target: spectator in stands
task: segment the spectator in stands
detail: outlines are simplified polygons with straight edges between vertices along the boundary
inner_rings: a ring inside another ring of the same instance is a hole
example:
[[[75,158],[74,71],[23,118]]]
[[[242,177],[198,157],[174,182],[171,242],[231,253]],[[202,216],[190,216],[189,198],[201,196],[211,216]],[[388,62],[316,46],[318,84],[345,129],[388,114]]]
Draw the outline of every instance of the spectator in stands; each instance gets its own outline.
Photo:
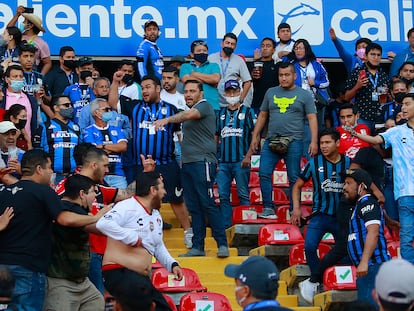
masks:
[[[72,46],[61,46],[59,53],[59,66],[51,69],[44,77],[44,82],[46,89],[50,96],[57,96],[62,95],[66,87],[74,84],[79,82],[79,77],[76,71],[77,64],[76,60],[75,51]],[[50,101],[50,98],[47,99]]]
[[[251,77],[245,61],[238,55],[234,54],[237,44],[238,37],[233,33],[226,33],[223,38],[221,45],[222,50],[218,52],[208,55],[208,61],[219,64],[221,78],[218,84],[219,100],[221,107],[225,107],[228,105],[224,96],[224,85],[227,80],[241,80],[242,90],[240,96],[240,103],[242,103],[248,94],[251,86]]]
[[[303,148],[304,126],[304,119],[308,119],[312,138],[312,140],[308,150],[311,157],[318,153],[317,134],[317,128],[316,109],[312,97],[310,93],[295,85],[296,74],[295,69],[293,64],[285,63],[281,63],[279,70],[279,78],[280,86],[271,88],[266,92],[252,137],[251,151],[256,152],[258,148],[260,140],[260,133],[268,121],[269,127],[268,134],[261,151],[261,155],[259,171],[260,183],[264,206],[264,210],[260,217],[276,219],[272,198],[273,186],[272,181],[274,168],[280,159],[284,158],[287,166],[287,173],[290,185],[293,186],[300,172],[300,164]]]
[[[156,41],[159,37],[160,32],[158,24],[155,20],[147,20],[144,25],[144,40],[140,44],[137,50],[136,56],[137,62],[138,73],[141,79],[145,76],[155,76],[161,80],[162,76],[162,71],[164,67],[163,57],[161,51],[157,45]]]
[[[72,121],[74,109],[69,99],[66,95],[61,95],[53,98],[52,103],[52,107],[55,117],[40,126],[37,134],[40,138],[40,145],[34,144],[34,148],[40,148],[46,152],[47,152],[52,161],[52,167],[56,175],[56,183],[58,183],[68,174],[75,171],[76,165],[73,156],[73,150],[76,145],[80,143],[81,139],[79,126]]]
[[[41,72],[44,76],[52,67],[52,62],[50,56],[50,50],[48,45],[38,34],[41,32],[45,33],[46,32],[42,25],[42,21],[40,17],[34,14],[30,13],[25,13],[25,8],[22,6],[17,6],[16,13],[10,21],[6,27],[13,26],[17,23],[19,17],[22,16],[24,17],[23,27],[22,31],[23,35],[22,39],[27,41],[29,44],[33,44],[37,49],[35,57],[35,63],[34,70]]]
[[[18,104],[14,104],[7,110],[4,116],[4,121],[11,121],[14,125],[20,132],[17,138],[16,145],[19,148],[25,151],[32,149],[32,144],[31,139],[28,135],[25,129],[25,126],[27,122],[27,115],[26,108],[22,105]]]
[[[96,98],[93,89],[93,85],[94,81],[92,77],[93,63],[93,59],[89,57],[82,57],[77,61],[78,66],[76,72],[79,77],[79,82],[68,86],[64,89],[63,94],[69,97],[70,100],[74,109],[73,120],[75,124],[79,124],[80,113],[83,107],[87,105]]]
[[[369,38],[359,38],[355,43],[355,52],[353,55],[346,50],[343,46],[340,40],[337,39],[335,31],[332,27],[329,29],[330,37],[334,44],[336,49],[346,68],[348,75],[356,68],[362,65],[366,60],[365,50],[367,45],[372,42]]]
[[[144,172],[137,175],[137,184],[135,196],[119,203],[96,224],[98,230],[108,236],[108,240],[103,261],[103,271],[105,288],[112,295],[118,298],[122,296],[123,283],[128,280],[131,288],[137,288],[141,282],[141,276],[150,277],[153,255],[170,272],[174,274],[174,279],[180,281],[183,277],[183,273],[178,263],[169,253],[163,242],[162,231],[162,219],[159,211],[161,207],[162,199],[166,194],[162,177],[158,172]],[[152,286],[152,297],[157,306],[157,310],[171,310],[160,292]],[[137,304],[141,301],[137,292],[134,300]]]
[[[0,151],[1,157],[7,167],[12,168],[14,172],[15,177],[19,177],[22,173],[20,163],[24,153],[24,151],[16,147],[17,138],[19,134],[19,130],[15,127],[13,123],[9,121],[2,121],[0,124]]]
[[[177,69],[178,73],[179,77],[180,75],[180,71],[181,67],[186,61],[185,57],[180,55],[176,55],[171,58],[169,66],[175,67]],[[184,85],[182,81],[180,80],[177,84],[177,91],[182,94],[184,93]]]
[[[280,41],[276,43],[275,50],[272,57],[275,63],[277,63],[281,61],[284,56],[286,56],[292,51],[295,40],[292,39],[292,34],[290,25],[287,23],[282,23],[278,25],[278,29],[277,33],[279,40]]]
[[[369,43],[366,48],[366,62],[361,66],[354,69],[351,73],[346,82],[346,89],[345,98],[348,102],[355,98],[355,104],[360,115],[358,123],[366,124],[369,128],[371,133],[374,133],[376,120],[381,117],[379,98],[380,94],[379,93],[378,87],[382,87],[387,86],[390,81],[387,74],[382,69],[380,65],[381,60],[382,48],[378,43]]]
[[[348,103],[345,99],[345,87],[344,83],[339,83],[338,85],[334,86],[331,88],[332,92],[332,99],[334,100],[331,100],[326,108],[325,121],[325,127],[328,128],[336,128],[341,125],[339,114],[339,108],[344,104]]]
[[[405,82],[406,82],[408,88],[411,93],[413,91],[411,90],[414,86],[414,61],[411,62],[409,61],[405,62],[404,62],[399,69],[398,73],[398,77]]]
[[[349,222],[348,245],[348,252],[351,259],[356,268],[356,274],[357,278],[356,283],[358,294],[358,299],[371,302],[375,305],[372,295],[372,291],[374,288],[375,277],[382,263],[391,259],[387,251],[386,240],[384,236],[384,228],[385,224],[383,212],[375,197],[371,195],[370,187],[372,180],[368,173],[362,169],[352,169],[345,172],[344,198],[355,205]]]
[[[200,82],[203,84],[204,96],[206,100],[213,108],[217,113],[220,108],[218,91],[217,87],[221,77],[220,68],[218,64],[208,60],[208,48],[207,43],[203,40],[196,40],[191,43],[190,49],[191,51],[190,56],[193,60],[189,63],[183,64],[180,70],[180,78],[184,85],[187,80],[195,80]]]
[[[375,288],[373,293],[374,297],[378,304],[381,311],[409,311],[413,309],[414,305],[414,266],[410,263],[403,259],[393,259],[383,264],[379,270],[375,280]]]
[[[19,47],[21,43],[22,35],[20,31],[16,26],[12,26],[6,28],[2,34],[3,44],[0,45],[0,65],[7,68],[10,64],[19,62],[18,57],[19,51]]]
[[[244,260],[240,265],[230,264],[226,265],[224,273],[227,276],[235,279],[235,294],[237,303],[242,307],[244,311],[252,310],[265,311],[286,311],[291,310],[280,306],[279,302],[275,300],[278,292],[279,271],[278,270],[274,263],[265,257],[259,256],[252,256]]]
[[[104,306],[104,298],[87,277],[89,269],[90,257],[90,250],[88,238],[88,232],[96,231],[95,222],[86,226],[77,228],[69,228],[54,222],[52,229],[53,237],[52,248],[52,258],[48,268],[47,277],[47,286],[44,306],[44,310],[103,310]],[[87,215],[90,211],[96,195],[95,190],[95,182],[91,179],[85,176],[78,174],[74,174],[67,178],[65,185],[65,193],[62,199],[62,210],[72,212],[78,215]],[[108,211],[110,210],[112,206],[105,206],[93,217],[97,220]]]
[[[258,114],[266,92],[269,88],[274,87],[278,85],[278,71],[272,56],[275,52],[276,42],[271,38],[267,37],[261,40],[261,46],[260,50],[256,49],[254,53],[254,61],[249,68],[251,73],[253,84],[253,98],[251,107],[253,108],[255,113]]]
[[[402,99],[407,92],[409,91],[406,82],[402,80],[398,79],[393,79],[392,82],[392,86],[390,94],[391,94],[392,101],[385,104],[381,106],[382,119],[385,123],[387,119],[394,118],[396,114],[401,111],[401,107]]]
[[[213,236],[217,244],[218,249],[217,257],[229,257],[229,251],[224,227],[224,223],[219,210],[215,204],[213,190],[216,173],[217,158],[216,157],[216,143],[214,139],[216,118],[213,108],[203,97],[203,84],[195,80],[188,80],[185,84],[185,97],[187,105],[190,109],[168,117],[160,119],[154,122],[155,130],[161,129],[165,127],[170,123],[175,124],[183,123],[182,166],[182,182],[184,193],[185,201],[191,216],[194,235],[192,239],[192,248],[186,253],[178,256],[186,257],[193,256],[205,256],[204,245],[204,240],[206,236],[206,217],[211,227]]]
[[[413,200],[414,194],[414,169],[413,165],[414,161],[414,154],[411,149],[414,143],[414,138],[412,132],[414,125],[414,93],[407,93],[402,100],[402,109],[403,117],[407,119],[407,123],[400,126],[393,127],[385,132],[373,137],[356,133],[352,134],[363,140],[372,144],[384,144],[385,148],[392,147],[393,170],[394,176],[394,195],[396,200],[398,200],[398,206],[400,225],[400,235],[401,257],[407,260],[414,264],[414,248],[413,244],[414,236],[413,222],[414,216]]]
[[[249,189],[251,154],[250,145],[256,119],[254,112],[252,109],[241,104],[239,100],[240,94],[240,83],[236,80],[230,80],[225,82],[225,97],[228,103],[228,107],[222,107],[217,118],[216,135],[216,139],[220,147],[220,153],[218,169],[216,181],[217,181],[220,203],[220,208],[225,228],[231,227],[232,223],[232,208],[230,200],[230,192],[233,179],[235,179],[240,205],[250,205]]]
[[[91,143],[104,150],[108,154],[109,162],[109,172],[105,175],[104,179],[110,186],[123,189],[127,187],[127,183],[122,166],[122,162],[121,153],[125,152],[127,148],[127,140],[123,133],[121,127],[110,125],[107,123],[113,119],[112,109],[104,98],[97,98],[90,103],[90,110],[95,122],[94,124],[89,126],[83,130],[83,141],[87,143]]]
[[[320,242],[324,234],[328,232],[332,234],[337,241],[339,236],[339,226],[336,217],[338,207],[343,190],[344,181],[340,174],[348,169],[350,165],[350,159],[339,153],[340,136],[339,132],[331,128],[322,131],[319,138],[319,142],[321,153],[315,157],[309,160],[296,181],[293,187],[292,194],[293,210],[291,220],[292,224],[300,226],[303,221],[300,205],[301,195],[301,190],[307,180],[312,180],[313,188],[313,198],[312,215],[307,230],[305,240],[305,251],[306,257],[312,276],[299,284],[300,293],[306,302],[311,303],[321,281],[323,273],[320,269],[320,261],[317,254],[317,250]],[[342,253],[340,258],[344,257]]]
[[[407,35],[408,43],[408,47],[402,50],[396,54],[391,64],[389,75],[391,77],[397,76],[399,68],[400,68],[403,63],[408,61],[410,62],[414,62],[414,28],[412,28],[408,30]]]

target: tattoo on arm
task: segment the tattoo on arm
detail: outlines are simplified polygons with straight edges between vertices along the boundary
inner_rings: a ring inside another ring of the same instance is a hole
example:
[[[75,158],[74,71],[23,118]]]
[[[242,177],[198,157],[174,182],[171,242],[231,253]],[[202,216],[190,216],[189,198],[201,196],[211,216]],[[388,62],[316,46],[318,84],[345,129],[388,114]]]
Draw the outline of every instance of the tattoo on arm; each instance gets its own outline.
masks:
[[[118,192],[116,199],[117,202],[128,198],[134,195],[135,194],[136,182],[134,181],[128,185],[126,189],[119,189]]]
[[[169,122],[172,123],[181,123],[187,120],[187,115],[185,111],[181,111],[183,112],[179,112],[179,113],[169,117]]]

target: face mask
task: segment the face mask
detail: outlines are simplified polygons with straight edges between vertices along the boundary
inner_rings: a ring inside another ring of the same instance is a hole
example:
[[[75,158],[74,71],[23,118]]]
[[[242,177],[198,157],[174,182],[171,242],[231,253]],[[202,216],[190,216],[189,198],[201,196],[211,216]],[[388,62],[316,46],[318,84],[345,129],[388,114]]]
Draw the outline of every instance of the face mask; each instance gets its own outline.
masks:
[[[88,77],[91,77],[92,75],[92,71],[86,70],[82,71],[80,73],[80,78],[82,81],[86,81],[84,80]]]
[[[77,66],[77,61],[73,60],[64,60],[63,65],[71,69],[75,69]]]
[[[134,83],[133,76],[129,74],[125,74],[122,79],[123,82],[126,83],[127,86],[129,86],[133,84]]]
[[[18,123],[14,125],[20,130],[23,129],[26,125],[27,124],[27,120],[25,119],[19,119]]]
[[[376,70],[379,66],[380,65],[375,65],[371,64],[368,60],[366,63],[369,68]]]
[[[236,302],[242,307],[242,303],[248,298],[245,297],[243,297]]]
[[[234,49],[229,47],[223,47],[223,52],[228,56],[230,56],[234,51]]]
[[[194,54],[194,60],[195,60],[203,64],[204,63],[206,62],[208,58],[208,54],[206,53],[201,53],[197,54]]]
[[[60,113],[63,118],[67,119],[71,119],[73,118],[73,114],[74,110],[73,107],[71,107],[64,109],[60,109]]]
[[[225,98],[228,104],[232,106],[233,106],[239,103],[240,101],[240,96],[229,97],[225,96]]]
[[[24,86],[24,81],[22,80],[11,80],[11,85],[10,85],[13,90],[13,91],[18,92],[22,90]]]
[[[365,56],[365,48],[359,48],[361,49],[357,49],[356,54],[360,59],[363,59]]]
[[[27,31],[26,26],[24,23],[19,23],[18,27],[21,33],[23,33]]]
[[[107,112],[103,113],[101,117],[104,122],[108,122],[114,120],[116,118],[115,113],[114,111],[109,111],[111,112]]]
[[[8,43],[1,35],[0,38],[0,47],[6,46]]]
[[[395,100],[397,103],[401,103],[403,99],[403,97],[407,94],[404,92],[397,92],[399,93],[395,93],[394,96]]]

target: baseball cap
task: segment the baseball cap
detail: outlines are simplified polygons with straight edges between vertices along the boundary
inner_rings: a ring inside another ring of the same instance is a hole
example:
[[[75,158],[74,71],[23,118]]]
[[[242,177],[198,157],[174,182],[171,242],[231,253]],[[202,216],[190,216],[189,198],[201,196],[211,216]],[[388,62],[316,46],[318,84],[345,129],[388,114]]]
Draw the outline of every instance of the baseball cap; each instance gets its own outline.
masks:
[[[176,55],[172,57],[170,61],[173,62],[178,62],[182,64],[186,62],[185,58],[183,56],[179,55]]]
[[[92,64],[93,62],[93,58],[89,57],[80,57],[78,60],[78,66],[82,66],[88,64]]]
[[[11,130],[18,130],[15,126],[11,121],[3,121],[1,122],[0,123],[0,133],[2,134],[6,133]]]
[[[237,279],[242,283],[248,286],[257,293],[267,294],[276,293],[278,288],[279,272],[274,263],[267,258],[262,256],[251,256],[239,265],[229,264],[225,267],[224,274],[229,277]]]
[[[154,20],[150,20],[146,21],[144,25],[144,29],[145,29],[151,25],[153,25],[157,27],[159,30],[159,27],[156,21]]]
[[[285,23],[280,23],[278,26],[278,31],[282,30],[280,29],[284,29],[286,28],[291,29],[291,26],[287,23],[283,22]]]
[[[383,300],[391,303],[402,304],[411,304],[414,300],[414,265],[403,259],[394,259],[382,264],[376,276],[375,283],[375,289],[379,297]]]
[[[229,80],[227,81],[226,81],[224,86],[225,90],[230,89],[240,89],[240,85],[238,81],[236,80]]]
[[[354,179],[358,184],[363,183],[364,183],[367,188],[371,186],[372,180],[371,176],[364,170],[362,169],[350,169],[345,172],[346,173],[341,173],[341,176],[346,177],[350,177]]]

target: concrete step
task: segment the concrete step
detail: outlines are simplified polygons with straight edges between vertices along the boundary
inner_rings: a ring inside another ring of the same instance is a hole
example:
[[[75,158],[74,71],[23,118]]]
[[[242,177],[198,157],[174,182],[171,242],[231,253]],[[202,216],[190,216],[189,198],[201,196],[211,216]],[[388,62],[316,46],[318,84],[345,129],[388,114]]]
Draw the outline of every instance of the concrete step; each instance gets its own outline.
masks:
[[[183,248],[174,248],[168,249],[170,253],[174,258],[180,262],[181,257],[178,257],[179,254],[183,254],[188,252],[188,249],[181,247]],[[217,248],[216,246],[205,250],[206,255],[208,257],[216,257],[217,252]],[[231,256],[238,256],[238,252],[236,248],[229,248],[230,257]],[[192,257],[195,258],[201,258],[206,256],[200,256],[201,257]],[[222,259],[225,260],[225,258]]]
[[[169,238],[183,238],[184,234],[184,230],[182,228],[178,228],[174,227],[174,228],[168,230],[164,230],[163,233],[164,241]],[[211,230],[211,228],[207,228],[206,232],[206,236],[208,237],[212,237]]]
[[[164,236],[164,243],[168,250],[169,249],[179,248],[183,248],[185,247],[184,243],[184,239],[183,234],[181,237],[175,238],[165,238]],[[205,249],[210,249],[217,248],[217,244],[213,237],[206,237],[205,240]]]
[[[224,268],[227,264],[239,264],[243,261],[249,257],[243,256],[231,256],[227,258],[207,257],[194,257],[178,258],[180,265],[190,268],[197,271],[209,271],[207,272],[221,271],[223,274]]]
[[[233,279],[229,278],[230,282],[231,283],[225,283],[217,280],[212,282],[210,281],[202,282],[203,286],[205,286],[209,289],[207,290],[224,294],[225,293],[231,294],[229,295],[234,294],[235,283]],[[279,295],[284,295],[282,296],[288,295],[286,283],[282,281],[279,281],[278,294]]]

